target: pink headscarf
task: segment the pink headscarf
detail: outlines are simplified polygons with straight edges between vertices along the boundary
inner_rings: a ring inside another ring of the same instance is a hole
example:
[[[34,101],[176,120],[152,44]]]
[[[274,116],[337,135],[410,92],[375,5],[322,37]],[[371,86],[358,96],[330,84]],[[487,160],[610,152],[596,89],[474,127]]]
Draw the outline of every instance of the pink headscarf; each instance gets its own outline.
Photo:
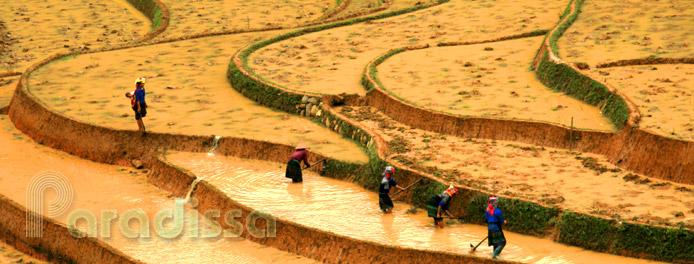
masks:
[[[496,208],[498,204],[498,200],[497,197],[493,196],[492,195],[489,199],[487,208],[487,212],[492,216],[493,216]]]

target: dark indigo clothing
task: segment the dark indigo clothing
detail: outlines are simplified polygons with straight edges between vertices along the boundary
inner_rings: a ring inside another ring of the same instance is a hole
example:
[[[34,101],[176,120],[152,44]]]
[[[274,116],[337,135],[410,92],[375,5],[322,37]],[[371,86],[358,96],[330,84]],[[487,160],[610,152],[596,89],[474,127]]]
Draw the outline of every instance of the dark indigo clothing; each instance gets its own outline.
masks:
[[[379,189],[379,193],[383,193],[388,194],[390,191],[391,187],[396,186],[397,184],[393,177],[387,178],[389,177],[384,176],[381,181],[380,184]]]
[[[493,217],[489,212],[485,212],[485,220],[488,224],[488,245],[497,247],[502,246],[506,244],[506,240],[503,231],[501,227],[505,220],[503,217],[502,211],[496,207]]]
[[[382,211],[383,210],[387,210],[394,207],[394,205],[391,199],[387,193],[379,193],[379,205]]]
[[[447,210],[448,208],[451,196],[450,195],[446,193],[442,193],[433,197],[428,201],[427,205],[431,205],[436,207],[441,206],[442,211],[443,210]]]
[[[304,163],[307,167],[310,166],[308,162],[308,154],[306,150],[302,149],[300,150],[296,150],[292,155],[290,159],[290,161],[292,160],[296,160],[300,162],[303,161]]]
[[[299,161],[295,159],[293,159],[289,161],[287,165],[285,177],[287,178],[291,178],[293,182],[303,182],[301,165]]]
[[[450,195],[446,193],[442,193],[431,198],[430,199],[427,203],[427,208],[428,216],[434,218],[435,222],[435,224],[444,219],[441,217],[437,217],[438,213],[438,209],[440,205],[441,207],[441,213],[443,214],[445,210],[447,210],[449,205],[450,199]]]

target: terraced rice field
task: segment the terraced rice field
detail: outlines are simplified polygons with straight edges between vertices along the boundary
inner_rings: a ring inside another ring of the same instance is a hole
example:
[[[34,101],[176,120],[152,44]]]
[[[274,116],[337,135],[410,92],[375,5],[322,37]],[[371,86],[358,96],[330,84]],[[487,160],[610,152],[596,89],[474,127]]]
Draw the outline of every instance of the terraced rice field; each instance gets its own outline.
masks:
[[[151,219],[164,210],[180,210],[185,228],[174,240],[160,236],[152,226],[128,222],[129,228],[148,230],[157,235],[131,238],[120,232],[98,239],[114,249],[94,247],[147,263],[292,263],[339,262],[352,256],[325,256],[302,247],[315,242],[315,233],[337,241],[347,236],[354,245],[386,246],[390,251],[441,259],[451,254],[467,259],[492,257],[486,244],[473,253],[466,246],[487,236],[486,227],[446,219],[446,229],[436,229],[411,195],[391,215],[380,212],[374,187],[363,182],[376,182],[384,165],[411,168],[413,177],[446,187],[449,183],[480,195],[499,195],[506,201],[521,201],[533,210],[555,209],[553,218],[539,224],[548,229],[507,232],[508,245],[500,257],[504,260],[535,263],[647,263],[652,261],[599,253],[590,250],[669,261],[693,261],[694,257],[678,251],[689,249],[694,222],[694,186],[687,184],[690,160],[659,163],[639,141],[628,138],[641,129],[663,136],[650,141],[685,157],[694,132],[691,94],[693,67],[679,63],[596,68],[601,63],[640,58],[692,58],[693,5],[688,1],[585,0],[577,17],[556,43],[558,57],[550,62],[584,63],[576,72],[608,83],[638,107],[641,118],[626,126],[610,122],[606,97],[589,106],[586,98],[600,93],[572,97],[544,86],[531,64],[546,37],[541,33],[556,27],[570,1],[528,0],[399,1],[351,0],[344,9],[327,16],[342,1],[266,0],[56,1],[0,1],[0,75],[0,108],[10,113],[0,116],[0,193],[24,207],[31,206],[27,198],[31,177],[49,171],[65,176],[76,192],[70,209],[94,212],[138,210]],[[396,99],[423,108],[420,118],[436,118],[439,113],[489,118],[509,123],[532,121],[561,132],[564,128],[599,131],[622,151],[610,157],[512,141],[458,137],[435,132],[433,128],[407,126],[380,112],[361,81],[367,64],[395,47],[429,46],[397,54],[379,64],[375,76]],[[304,144],[333,160],[355,183],[320,176],[306,170],[303,184],[291,184],[284,176],[285,164],[215,155],[216,140],[208,153],[175,152],[171,149],[203,149],[211,146],[174,141],[180,134],[254,139],[271,142],[260,149],[243,145],[225,146],[234,156],[258,156],[277,161],[270,151]],[[232,201],[305,228],[300,240],[268,244],[268,238],[249,241],[222,230],[222,237],[200,239],[199,233],[214,230],[215,217],[197,211],[198,202],[227,206]],[[590,240],[595,228],[567,234],[562,213],[589,214],[617,231],[631,235],[622,223],[635,223],[648,232],[655,226],[666,228],[684,242],[678,246],[670,236],[646,249],[622,245],[633,241],[615,240],[598,247]],[[143,121],[148,131],[158,133],[150,139],[146,133],[136,134],[133,109],[124,94],[133,90],[136,77],[146,77],[148,113]],[[326,26],[315,32],[295,35],[240,56],[257,79],[232,71],[237,65],[231,57],[255,43],[298,30],[307,25]],[[61,116],[86,124],[88,129],[104,139],[100,146],[115,146],[116,151],[94,147],[51,130],[66,131]],[[316,94],[311,100],[325,100],[321,114],[333,107],[343,116],[329,118],[344,122],[327,126],[319,114],[309,117],[276,109],[306,109],[309,99],[299,92]],[[0,243],[0,262],[44,263],[12,248],[13,240]],[[62,231],[78,236],[89,230],[86,221],[73,222],[65,215],[47,216],[64,226]],[[222,194],[207,202],[188,198],[202,179]],[[31,71],[31,66],[53,54],[73,52]],[[357,15],[369,20],[335,27],[327,25]],[[624,160],[634,157],[657,167],[644,170]],[[17,223],[0,223],[3,238],[10,236]],[[27,89],[14,94],[21,72],[27,79]],[[427,5],[425,9],[384,17],[390,12]],[[175,188],[189,189],[184,201],[175,196]],[[80,156],[120,165],[132,163],[136,168],[96,163]],[[524,33],[534,33],[535,37],[499,40]],[[49,116],[37,116],[29,107],[49,111]],[[368,137],[382,137],[387,144],[379,145]],[[414,189],[408,191],[429,195],[433,190]],[[349,140],[349,133],[363,132],[357,140]],[[466,211],[455,214],[482,213],[461,205]],[[278,90],[266,84],[276,84],[288,90]],[[106,133],[93,126],[110,128]],[[112,138],[115,134],[133,141]],[[164,156],[171,164],[158,162]],[[175,229],[172,222],[161,226]]]
[[[613,130],[611,122],[602,115],[599,108],[587,105],[562,93],[549,90],[537,80],[529,64],[536,52],[536,48],[542,43],[543,36],[472,45],[432,48],[403,52],[390,57],[377,67],[379,78],[385,89],[403,100],[428,109],[457,115],[545,121],[570,126],[573,117],[575,127],[600,130]]]
[[[364,67],[369,61],[391,48],[417,44],[459,41],[487,40],[540,29],[547,29],[555,23],[565,4],[560,2],[539,0],[529,1],[517,1],[453,1],[405,15],[308,34],[272,44],[252,54],[249,59],[249,63],[256,73],[273,82],[291,89],[308,92],[329,94],[352,93],[363,94],[367,92],[358,84]],[[506,12],[514,14],[513,16],[499,15]],[[523,9],[523,13],[509,11]]]
[[[694,32],[694,26],[691,22],[694,18],[694,3],[690,1],[638,1],[626,0],[622,1],[586,0],[578,19],[558,42],[560,56],[570,62],[582,62],[594,65],[601,63],[629,59],[643,58],[651,56],[671,58],[688,57],[694,57]]]

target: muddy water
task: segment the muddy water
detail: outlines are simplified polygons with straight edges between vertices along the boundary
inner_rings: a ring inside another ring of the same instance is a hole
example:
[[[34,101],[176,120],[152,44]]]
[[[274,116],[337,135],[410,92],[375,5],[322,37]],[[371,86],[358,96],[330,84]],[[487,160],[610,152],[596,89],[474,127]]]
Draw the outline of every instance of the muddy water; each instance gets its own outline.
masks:
[[[417,214],[406,214],[407,204],[397,203],[393,215],[383,215],[378,207],[378,198],[376,194],[350,183],[321,177],[311,172],[306,173],[303,184],[292,184],[284,177],[283,168],[280,164],[227,157],[188,153],[173,153],[168,156],[169,160],[191,171],[217,187],[241,203],[256,209],[268,212],[278,217],[342,235],[386,244],[467,254],[470,248],[468,244],[482,240],[486,235],[486,227],[451,222],[443,231],[434,229],[432,220],[420,209]],[[525,236],[506,232],[509,242],[501,256],[503,259],[537,263],[648,263],[648,261],[592,252],[555,243],[549,240]],[[481,256],[488,256],[492,253],[490,247],[482,246],[474,254]]]
[[[55,53],[84,48],[92,49],[124,43],[136,40],[145,35],[151,29],[151,22],[140,12],[125,0],[109,1],[92,1],[88,0],[72,1],[53,0],[39,1],[26,1],[0,0],[0,21],[4,22],[6,27],[5,33],[7,49],[0,56],[0,71],[12,70],[21,72],[30,65]]]
[[[407,101],[426,108],[453,114],[511,119],[537,120],[561,124],[568,126],[572,124],[576,127],[600,130],[612,130],[611,121],[602,115],[598,107],[588,105],[563,93],[552,91],[538,80],[529,65],[545,37],[536,37],[482,44],[426,49],[403,52],[393,56],[378,66],[378,76],[386,90],[390,91]]]
[[[231,87],[227,79],[226,72],[231,56],[241,47],[281,32],[274,32],[242,34],[204,38],[96,54],[91,54],[54,62],[40,69],[32,75],[29,82],[30,90],[49,106],[64,114],[82,121],[117,129],[137,129],[130,103],[124,94],[132,90],[134,79],[141,75],[146,77],[148,113],[144,120],[145,126],[149,131],[198,135],[217,135],[249,138],[293,145],[303,142],[309,144],[312,150],[329,155],[343,154],[340,159],[363,162],[368,159],[359,146],[326,128],[307,119],[270,109],[260,105],[244,96]]]
[[[521,0],[498,1],[485,0],[477,1],[462,0],[449,2],[441,5],[394,17],[321,31],[274,43],[255,52],[250,56],[249,65],[261,76],[271,81],[295,90],[330,94],[351,93],[366,94],[365,89],[361,87],[360,80],[364,67],[368,62],[389,49],[408,45],[428,43],[434,45],[439,42],[482,40],[491,39],[539,29],[549,29],[558,19],[558,15],[566,6],[566,1],[531,0]],[[522,14],[516,10],[523,10]]]
[[[25,198],[29,181],[33,176],[48,170],[55,171],[65,176],[71,185],[74,193],[74,200],[67,213],[55,217],[60,223],[67,223],[68,213],[78,209],[89,210],[100,220],[102,210],[115,210],[120,218],[124,212],[133,209],[141,209],[150,221],[150,238],[129,239],[124,236],[118,224],[119,218],[111,222],[111,236],[99,235],[99,238],[128,255],[149,263],[309,263],[314,261],[242,239],[216,236],[212,238],[201,238],[202,233],[211,230],[212,226],[190,208],[184,208],[185,222],[182,234],[178,239],[166,239],[158,236],[153,227],[155,214],[161,210],[174,208],[174,198],[147,182],[144,172],[126,168],[89,162],[37,144],[15,129],[5,115],[0,117],[0,141],[3,146],[0,150],[0,193],[25,206],[27,202]],[[46,192],[46,201],[52,200],[55,196],[55,192]],[[131,221],[131,228],[139,228],[137,221]],[[85,227],[85,221],[78,221],[77,227]],[[103,229],[99,223],[99,233]],[[168,229],[171,224],[164,224]]]

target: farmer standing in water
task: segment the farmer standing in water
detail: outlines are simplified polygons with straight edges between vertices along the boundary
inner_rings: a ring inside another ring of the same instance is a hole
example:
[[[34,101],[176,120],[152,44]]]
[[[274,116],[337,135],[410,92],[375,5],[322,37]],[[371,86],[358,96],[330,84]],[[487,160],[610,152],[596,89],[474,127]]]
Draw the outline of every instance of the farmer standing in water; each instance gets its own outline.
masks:
[[[380,183],[379,190],[379,204],[381,209],[385,214],[391,213],[394,206],[393,202],[389,196],[390,188],[394,186],[399,189],[404,191],[405,189],[397,185],[397,183],[393,177],[394,175],[394,168],[391,166],[386,166],[386,167],[383,173],[383,177]]]
[[[307,150],[308,146],[303,143],[298,144],[287,165],[285,178],[291,178],[294,183],[303,181],[302,173],[301,162],[302,160],[306,166],[305,168],[309,168],[311,166],[308,162],[308,155]]]
[[[488,245],[494,247],[493,254],[493,258],[497,259],[499,254],[500,254],[506,244],[506,240],[503,232],[501,228],[501,225],[506,223],[506,221],[503,217],[502,212],[498,207],[498,198],[494,196],[491,196],[485,213],[485,220],[488,224]]]
[[[135,118],[137,122],[139,130],[144,134],[146,134],[145,127],[142,118],[146,116],[147,112],[146,110],[147,106],[145,99],[145,77],[138,77],[135,82],[136,88],[134,92],[131,100],[132,108],[135,112]]]
[[[454,218],[448,210],[450,203],[451,197],[458,191],[452,184],[441,194],[437,195],[433,197],[427,202],[427,206],[428,216],[434,218],[434,225],[440,228],[444,228],[444,224],[442,214],[445,212],[449,217]]]

